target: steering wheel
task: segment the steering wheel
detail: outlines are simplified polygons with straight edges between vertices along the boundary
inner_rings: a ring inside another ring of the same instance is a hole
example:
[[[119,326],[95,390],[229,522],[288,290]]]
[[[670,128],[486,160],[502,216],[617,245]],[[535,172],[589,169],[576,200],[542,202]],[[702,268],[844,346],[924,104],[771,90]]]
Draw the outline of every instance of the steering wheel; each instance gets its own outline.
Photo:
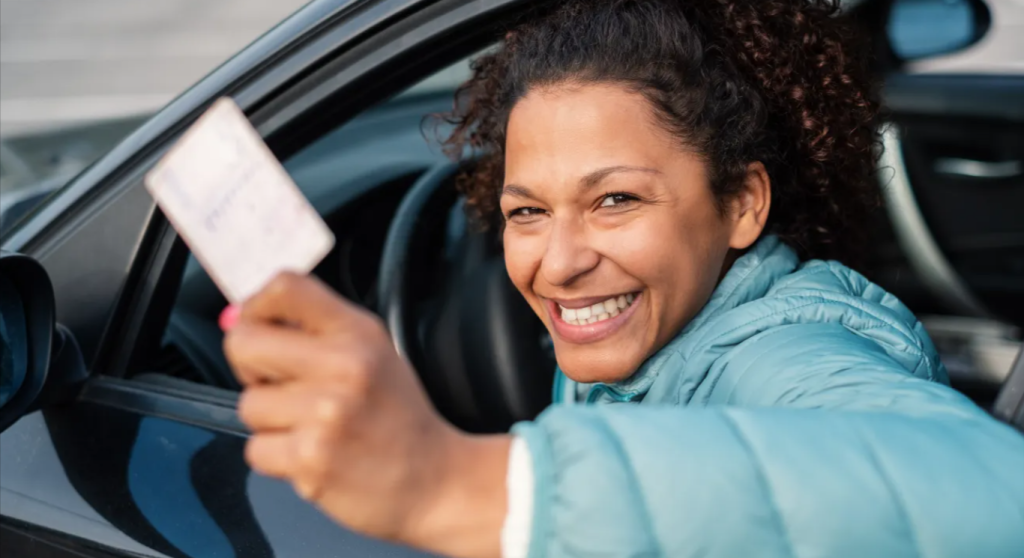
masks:
[[[547,335],[544,326],[512,284],[506,272],[499,239],[493,231],[489,233],[464,226],[459,196],[454,187],[454,179],[463,167],[458,163],[439,164],[422,175],[406,194],[388,231],[379,271],[380,291],[379,311],[384,317],[398,351],[414,365],[438,410],[459,427],[476,432],[504,431],[516,421],[532,419],[550,403],[555,361],[545,342]]]

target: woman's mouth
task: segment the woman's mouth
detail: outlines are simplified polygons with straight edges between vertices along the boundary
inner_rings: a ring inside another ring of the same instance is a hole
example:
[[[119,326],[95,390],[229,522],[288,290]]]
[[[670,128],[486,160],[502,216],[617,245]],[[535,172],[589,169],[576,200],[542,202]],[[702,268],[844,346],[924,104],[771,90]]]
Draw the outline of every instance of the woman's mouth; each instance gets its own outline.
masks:
[[[547,300],[549,314],[557,335],[572,343],[588,343],[597,341],[609,336],[620,328],[633,314],[643,293],[640,291],[612,296],[594,303],[583,305],[576,304],[572,301],[561,301]],[[582,301],[586,304],[594,299]]]
[[[632,293],[620,295],[592,305],[579,308],[568,308],[558,305],[561,319],[571,325],[585,325],[607,320],[617,316],[634,302],[636,296]]]

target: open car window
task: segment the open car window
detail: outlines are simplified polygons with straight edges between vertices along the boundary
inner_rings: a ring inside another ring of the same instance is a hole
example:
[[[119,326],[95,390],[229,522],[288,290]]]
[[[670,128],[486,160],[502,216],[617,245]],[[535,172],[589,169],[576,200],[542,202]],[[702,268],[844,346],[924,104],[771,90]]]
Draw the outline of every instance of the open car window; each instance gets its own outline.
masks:
[[[335,248],[313,272],[342,295],[369,308],[377,307],[377,270],[388,228],[406,191],[424,171],[445,159],[439,139],[444,132],[442,120],[433,117],[451,109],[454,90],[470,76],[470,62],[477,53],[446,67],[334,129],[282,161],[287,171],[330,227],[337,240]],[[161,338],[159,349],[129,374],[148,381],[167,382],[168,378],[231,390],[239,388],[222,354],[223,335],[217,325],[217,317],[227,302],[194,257],[189,255],[182,271],[173,307]]]

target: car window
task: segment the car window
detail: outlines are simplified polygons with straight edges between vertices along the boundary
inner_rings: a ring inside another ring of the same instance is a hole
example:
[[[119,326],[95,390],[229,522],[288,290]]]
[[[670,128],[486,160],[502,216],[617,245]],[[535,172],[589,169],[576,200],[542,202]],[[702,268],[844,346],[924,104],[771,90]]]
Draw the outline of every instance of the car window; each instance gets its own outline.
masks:
[[[35,174],[32,169],[30,163],[4,140],[0,140],[0,192],[11,193],[31,181],[35,178]]]
[[[345,297],[368,308],[376,308],[377,269],[387,231],[405,192],[425,170],[445,159],[438,138],[443,131],[432,116],[451,109],[454,90],[470,76],[470,56],[433,74],[323,136],[284,161],[283,165],[335,234],[337,246],[313,272]],[[184,268],[171,312],[157,351],[147,357],[138,369],[129,371],[130,375],[144,375],[151,380],[156,375],[230,389],[238,388],[224,358],[221,346],[223,337],[216,320],[227,302],[199,264],[190,254]]]

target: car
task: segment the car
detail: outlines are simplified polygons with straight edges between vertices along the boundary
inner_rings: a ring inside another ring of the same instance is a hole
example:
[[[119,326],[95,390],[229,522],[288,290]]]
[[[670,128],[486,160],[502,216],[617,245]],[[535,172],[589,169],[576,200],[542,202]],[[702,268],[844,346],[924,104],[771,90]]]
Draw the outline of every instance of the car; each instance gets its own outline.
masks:
[[[400,351],[414,363],[435,405],[450,421],[472,432],[498,431],[533,417],[549,403],[554,362],[549,338],[505,274],[498,237],[468,225],[452,180],[473,161],[450,162],[437,143],[447,123],[433,116],[451,108],[453,90],[468,74],[467,60],[499,40],[504,29],[533,4],[524,0],[314,0],[187,91],[5,233],[0,256],[0,280],[11,360],[8,392],[0,398],[0,551],[3,555],[212,557],[423,556],[417,551],[361,536],[333,523],[283,483],[251,472],[243,459],[247,432],[235,413],[239,386],[223,357],[217,317],[226,302],[142,185],[144,174],[206,107],[222,96],[233,97],[334,232],[338,245],[313,272],[344,296],[382,315]],[[905,72],[910,56],[896,56],[900,10],[930,0],[863,0],[848,14],[867,28],[876,44],[878,71],[887,74],[885,94],[890,115],[879,172],[888,200],[868,275],[931,319],[959,388],[1002,419],[1024,427],[1024,361],[1017,355],[1024,321],[1024,179],[1012,164],[1024,160],[1024,76],[920,75]],[[991,22],[987,6],[976,0],[933,1],[961,6],[954,16],[969,18],[970,25],[948,25],[957,35],[913,56],[966,48],[982,39]]]

